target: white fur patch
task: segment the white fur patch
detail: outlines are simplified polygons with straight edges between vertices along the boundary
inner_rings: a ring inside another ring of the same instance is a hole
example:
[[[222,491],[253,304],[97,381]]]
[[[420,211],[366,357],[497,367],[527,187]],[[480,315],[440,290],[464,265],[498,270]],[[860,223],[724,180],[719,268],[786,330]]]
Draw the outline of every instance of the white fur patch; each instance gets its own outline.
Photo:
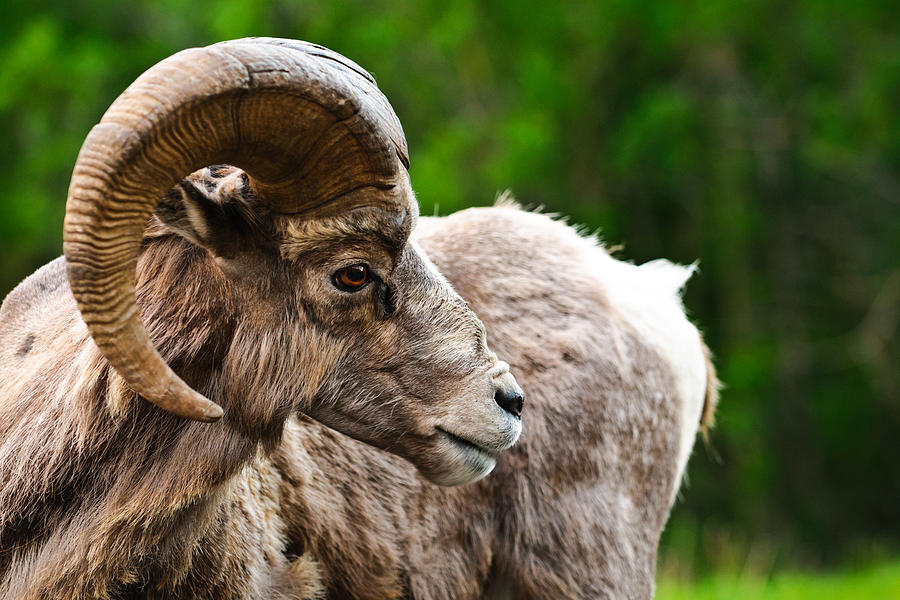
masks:
[[[686,317],[681,298],[681,290],[695,271],[697,265],[681,266],[664,259],[654,260],[639,266],[614,259],[591,238],[585,238],[586,248],[585,264],[593,265],[597,277],[602,281],[612,306],[669,361],[677,380],[676,394],[681,406],[680,440],[677,461],[676,487],[672,491],[673,500],[677,492],[697,435],[706,389],[706,367],[699,333]]]
[[[681,290],[695,270],[695,265],[685,267],[660,259],[637,266],[611,259],[606,271],[609,282],[607,290],[613,304],[670,361],[677,379],[677,396],[681,404],[681,431],[677,465],[677,483],[672,493],[674,499],[696,438],[706,389],[706,368],[699,333],[686,317],[681,299]]]

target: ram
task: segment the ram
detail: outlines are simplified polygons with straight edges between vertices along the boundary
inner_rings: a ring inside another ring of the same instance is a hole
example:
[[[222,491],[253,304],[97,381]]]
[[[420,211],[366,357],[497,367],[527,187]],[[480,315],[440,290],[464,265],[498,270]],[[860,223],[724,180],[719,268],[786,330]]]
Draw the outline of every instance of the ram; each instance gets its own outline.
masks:
[[[677,293],[691,271],[661,261],[638,267],[613,260],[598,244],[543,216],[505,207],[467,211],[442,220],[420,219],[409,181],[406,143],[397,118],[367,72],[340,55],[304,42],[259,37],[183,51],[151,68],[123,93],[88,136],[74,169],[65,219],[64,256],[39,270],[13,291],[0,307],[0,598],[421,598],[650,596],[657,543],[702,417],[715,403],[715,377],[699,336],[685,318]],[[525,432],[519,445],[524,396],[508,365],[488,348],[485,328],[529,392]]]

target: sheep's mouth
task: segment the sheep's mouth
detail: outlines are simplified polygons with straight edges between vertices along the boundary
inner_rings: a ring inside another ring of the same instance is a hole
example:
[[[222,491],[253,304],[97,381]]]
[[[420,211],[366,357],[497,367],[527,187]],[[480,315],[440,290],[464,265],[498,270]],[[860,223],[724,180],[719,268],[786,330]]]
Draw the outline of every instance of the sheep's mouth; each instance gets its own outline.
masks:
[[[497,463],[497,453],[468,438],[450,432],[440,427],[435,427],[434,453],[428,453],[427,459],[423,460],[421,454],[416,464],[422,473],[433,483],[444,486],[454,486],[472,483],[484,477],[492,471]]]
[[[452,433],[442,428],[436,427],[438,431],[455,445],[467,451],[475,451],[495,460],[497,453],[483,447],[476,443]]]

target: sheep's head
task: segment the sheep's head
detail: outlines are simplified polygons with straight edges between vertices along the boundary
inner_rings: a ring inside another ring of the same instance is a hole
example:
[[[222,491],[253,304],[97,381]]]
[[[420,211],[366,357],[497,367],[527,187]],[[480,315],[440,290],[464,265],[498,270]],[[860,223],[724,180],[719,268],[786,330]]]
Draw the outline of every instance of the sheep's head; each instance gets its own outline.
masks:
[[[408,241],[419,212],[409,184],[406,142],[397,118],[369,75],[347,59],[320,47],[286,40],[247,39],[181,52],[150,69],[122,94],[87,138],[78,159],[69,192],[64,243],[72,289],[93,338],[111,364],[134,391],[163,409],[186,418],[214,421],[224,414],[220,406],[193,390],[172,371],[153,346],[135,308],[134,268],[147,220],[155,213],[152,230],[176,234],[205,250],[230,291],[229,300],[240,314],[227,360],[236,375],[221,392],[225,401],[253,403],[262,386],[279,407],[303,412],[344,433],[407,458],[435,483],[451,485],[474,481],[492,470],[496,453],[511,446],[519,436],[522,395],[506,365],[487,349],[483,326],[416,246]],[[237,166],[206,168],[165,193],[182,175],[216,162]]]

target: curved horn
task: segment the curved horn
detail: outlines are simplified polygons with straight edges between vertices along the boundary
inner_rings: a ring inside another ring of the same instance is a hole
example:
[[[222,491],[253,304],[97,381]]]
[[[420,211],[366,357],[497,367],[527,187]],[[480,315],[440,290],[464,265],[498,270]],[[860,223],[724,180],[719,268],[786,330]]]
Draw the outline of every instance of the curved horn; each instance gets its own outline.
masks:
[[[192,389],[173,372],[153,346],[137,312],[134,283],[136,263],[143,230],[160,197],[185,175],[210,164],[232,164],[248,173],[257,192],[277,212],[338,211],[361,204],[394,207],[408,197],[407,146],[398,119],[371,77],[353,62],[320,46],[287,40],[252,38],[181,51],[144,72],[112,105],[86,138],[77,160],[70,185],[65,218],[64,249],[72,291],[91,334],[104,355],[134,391],[165,410],[187,418],[209,421],[222,417],[223,409]]]

